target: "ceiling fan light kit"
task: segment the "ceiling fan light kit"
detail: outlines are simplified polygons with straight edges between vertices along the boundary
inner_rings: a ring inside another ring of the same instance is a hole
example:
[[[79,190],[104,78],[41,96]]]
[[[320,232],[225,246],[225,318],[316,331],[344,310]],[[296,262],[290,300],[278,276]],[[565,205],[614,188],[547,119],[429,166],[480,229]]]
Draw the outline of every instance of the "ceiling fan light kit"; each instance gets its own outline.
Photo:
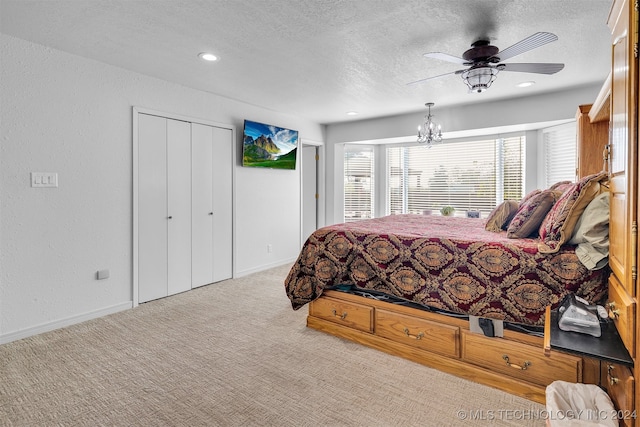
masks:
[[[424,123],[420,126],[418,126],[418,131],[417,142],[422,144],[426,144],[427,148],[431,148],[431,147],[434,142],[438,143],[443,140],[441,127],[438,123],[437,126],[433,121],[433,116],[431,113],[431,107],[434,106],[434,102],[429,102],[424,105],[428,108],[428,112],[425,116]]]
[[[476,68],[472,68],[462,73],[461,76],[463,80],[469,89],[469,93],[481,93],[488,89],[495,80],[500,69],[499,68],[485,67],[480,66]]]

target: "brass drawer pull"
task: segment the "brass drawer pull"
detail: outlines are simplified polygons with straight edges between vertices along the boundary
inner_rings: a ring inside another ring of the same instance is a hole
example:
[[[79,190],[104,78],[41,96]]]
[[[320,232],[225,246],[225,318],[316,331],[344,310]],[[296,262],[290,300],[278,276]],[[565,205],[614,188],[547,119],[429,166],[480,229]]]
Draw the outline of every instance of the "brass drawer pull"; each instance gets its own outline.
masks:
[[[347,312],[344,312],[339,316],[341,320],[344,320],[346,318],[347,314]],[[337,317],[338,315],[336,309],[332,309],[332,313],[334,317]]]
[[[607,308],[609,309],[610,317],[612,316],[617,319],[617,318],[619,318],[620,311],[615,308],[616,306],[615,302],[611,302],[607,303]]]
[[[523,370],[527,370],[528,367],[532,365],[530,361],[525,361],[523,366],[518,365],[513,363],[510,363],[509,358],[510,357],[506,354],[502,356],[503,360],[505,360],[507,365],[515,369]]]
[[[404,328],[403,332],[405,333],[407,337],[411,338],[415,338],[417,340],[421,340],[424,336],[424,332],[420,332],[416,335],[411,335],[408,328]]]

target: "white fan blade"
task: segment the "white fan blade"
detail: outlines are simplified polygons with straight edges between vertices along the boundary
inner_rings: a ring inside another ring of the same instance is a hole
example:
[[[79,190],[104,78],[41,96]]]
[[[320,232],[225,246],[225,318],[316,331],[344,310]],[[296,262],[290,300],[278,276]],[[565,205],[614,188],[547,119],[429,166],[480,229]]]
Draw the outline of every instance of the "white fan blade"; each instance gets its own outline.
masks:
[[[467,61],[462,58],[456,57],[455,56],[444,53],[438,52],[429,52],[431,53],[426,53],[422,56],[429,58],[432,58],[441,60],[454,63],[463,65],[467,63]]]
[[[554,34],[546,32],[538,32],[499,52],[496,56],[502,61],[536,48],[551,42],[555,41],[559,38]]]
[[[431,80],[436,79],[454,74],[458,74],[465,71],[466,70],[459,70],[452,72],[430,77],[416,81],[408,83],[406,84],[409,85],[414,85],[422,83]]]
[[[499,69],[504,71],[521,72],[543,74],[554,74],[558,72],[564,68],[564,64],[558,63],[510,63],[506,64],[500,64],[498,67]]]

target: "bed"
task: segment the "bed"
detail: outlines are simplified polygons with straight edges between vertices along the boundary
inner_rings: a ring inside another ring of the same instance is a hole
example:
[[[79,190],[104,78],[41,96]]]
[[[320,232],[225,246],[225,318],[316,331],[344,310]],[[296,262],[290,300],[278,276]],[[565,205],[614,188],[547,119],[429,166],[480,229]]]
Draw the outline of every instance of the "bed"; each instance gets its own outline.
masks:
[[[575,245],[565,245],[555,253],[542,253],[539,248],[539,239],[529,238],[512,239],[507,237],[507,231],[495,232],[486,230],[483,219],[408,214],[391,216],[325,227],[314,232],[305,243],[285,282],[286,290],[295,310],[321,296],[325,289],[333,289],[340,285],[350,284],[360,289],[377,291],[430,307],[450,312],[497,319],[529,325],[543,326],[546,306],[556,307],[568,293],[574,293],[592,302],[599,302],[606,296],[607,282],[607,269],[589,270],[577,259]]]
[[[599,210],[608,212],[608,196],[604,174],[597,174],[559,187],[533,191],[519,202],[506,201],[494,209],[489,219],[410,214],[396,215],[328,226],[315,231],[304,244],[284,283],[286,292],[295,311],[308,304],[307,326],[542,403],[547,385],[556,380],[597,384],[600,380],[600,362],[581,355],[544,351],[551,310],[559,305],[567,294],[573,293],[593,303],[603,302],[607,296],[608,269],[606,254],[584,256],[584,246],[608,247],[608,218],[594,222],[581,220],[597,218],[592,208],[598,200],[607,201]],[[469,325],[478,318],[496,319],[503,332],[489,337]],[[606,242],[593,238],[592,230],[598,227],[606,231]],[[575,235],[574,231],[585,232],[582,222],[587,224],[586,243]],[[522,227],[527,221],[535,219],[535,228]],[[497,227],[490,224],[497,216],[500,220]],[[527,237],[517,236],[521,230]]]

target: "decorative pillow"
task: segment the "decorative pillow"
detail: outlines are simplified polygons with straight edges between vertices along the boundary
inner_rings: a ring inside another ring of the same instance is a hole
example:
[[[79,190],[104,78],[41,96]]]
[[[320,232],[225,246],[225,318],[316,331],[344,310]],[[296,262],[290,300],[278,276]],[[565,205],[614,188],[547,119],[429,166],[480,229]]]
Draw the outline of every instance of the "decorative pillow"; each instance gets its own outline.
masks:
[[[520,206],[517,212],[511,221],[507,229],[507,237],[512,238],[525,238],[537,232],[542,222],[559,197],[561,193],[550,190],[545,190],[539,192],[531,197],[528,197]]]
[[[521,206],[525,203],[530,199],[535,196],[541,193],[541,191],[540,189],[537,189],[533,190],[523,197],[520,201],[519,206]]]
[[[488,217],[485,226],[485,230],[497,232],[502,231],[509,223],[517,211],[519,206],[517,201],[513,200],[506,200],[494,208]]]
[[[564,243],[570,238],[576,223],[584,211],[585,207],[601,192],[601,187],[600,183],[608,178],[606,173],[599,173],[584,177],[574,184],[563,193],[551,209],[541,224],[539,231],[542,242],[538,246],[540,253],[556,253]]]
[[[570,181],[561,181],[556,183],[549,187],[549,190],[554,190],[563,193],[570,187],[574,184]]]

